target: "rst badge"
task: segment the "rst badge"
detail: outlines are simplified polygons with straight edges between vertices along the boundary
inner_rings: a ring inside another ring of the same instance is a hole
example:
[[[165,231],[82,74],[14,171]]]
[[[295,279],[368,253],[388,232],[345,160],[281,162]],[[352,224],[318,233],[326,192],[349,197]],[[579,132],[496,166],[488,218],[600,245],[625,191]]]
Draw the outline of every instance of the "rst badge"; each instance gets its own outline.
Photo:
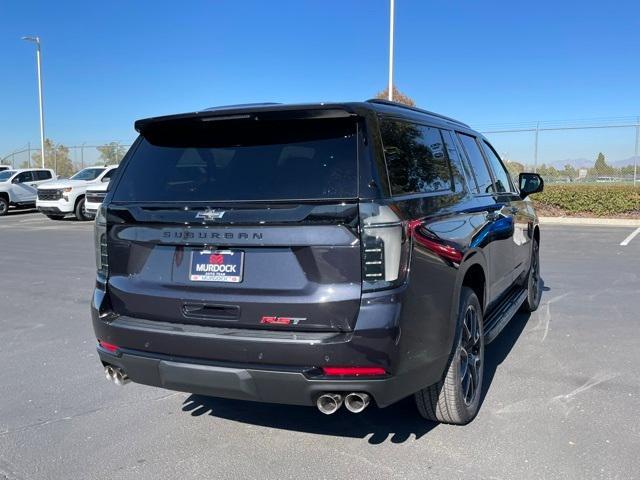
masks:
[[[202,219],[206,221],[211,221],[222,218],[227,211],[211,209],[212,208],[208,207],[203,211],[196,212],[195,219]]]
[[[192,256],[190,270],[190,280],[194,281],[215,282],[240,283],[243,277],[243,262],[244,252],[227,250],[220,250],[216,251],[206,250],[196,252],[192,252]]]

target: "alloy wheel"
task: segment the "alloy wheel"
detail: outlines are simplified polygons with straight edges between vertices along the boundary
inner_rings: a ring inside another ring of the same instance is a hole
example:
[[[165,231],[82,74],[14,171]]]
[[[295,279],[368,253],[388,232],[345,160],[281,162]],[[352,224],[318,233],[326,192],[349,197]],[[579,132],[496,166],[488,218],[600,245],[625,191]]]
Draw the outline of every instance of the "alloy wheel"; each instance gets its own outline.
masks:
[[[460,358],[460,380],[464,402],[468,407],[473,402],[478,392],[478,388],[480,384],[480,377],[482,370],[481,345],[482,340],[481,337],[478,313],[476,309],[473,305],[469,305],[464,315],[461,343]]]

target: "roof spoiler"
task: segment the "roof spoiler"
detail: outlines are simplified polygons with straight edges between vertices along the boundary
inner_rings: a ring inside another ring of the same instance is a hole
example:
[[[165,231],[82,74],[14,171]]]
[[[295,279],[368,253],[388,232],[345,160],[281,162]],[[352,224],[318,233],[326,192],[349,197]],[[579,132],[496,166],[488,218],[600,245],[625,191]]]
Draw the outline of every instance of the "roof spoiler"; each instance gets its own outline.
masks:
[[[172,124],[187,122],[208,122],[234,120],[250,120],[255,121],[266,120],[295,120],[341,118],[354,117],[358,115],[347,106],[342,104],[294,105],[267,104],[250,104],[234,106],[220,107],[189,113],[149,118],[135,121],[135,130],[142,134],[147,129],[156,125],[168,126]]]

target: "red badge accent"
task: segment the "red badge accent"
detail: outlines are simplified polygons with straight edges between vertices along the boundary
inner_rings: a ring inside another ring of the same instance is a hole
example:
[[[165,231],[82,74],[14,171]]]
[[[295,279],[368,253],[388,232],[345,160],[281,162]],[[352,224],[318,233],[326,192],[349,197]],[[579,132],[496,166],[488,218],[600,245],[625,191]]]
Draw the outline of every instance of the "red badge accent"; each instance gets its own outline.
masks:
[[[211,254],[209,258],[209,263],[212,264],[223,264],[224,262],[224,256],[220,254]]]

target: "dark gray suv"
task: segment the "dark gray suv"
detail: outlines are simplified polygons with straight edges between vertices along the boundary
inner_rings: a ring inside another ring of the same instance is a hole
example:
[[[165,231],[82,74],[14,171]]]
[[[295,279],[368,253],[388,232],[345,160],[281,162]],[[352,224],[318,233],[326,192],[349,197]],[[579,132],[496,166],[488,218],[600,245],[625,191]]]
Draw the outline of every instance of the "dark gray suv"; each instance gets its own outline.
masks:
[[[355,103],[290,105],[264,104],[215,108],[199,112],[136,121],[139,137],[122,162],[96,219],[97,282],[91,308],[99,355],[108,378],[120,384],[132,381],[187,392],[244,400],[315,406],[330,415],[342,406],[359,413],[372,403],[382,408],[414,393],[419,412],[428,419],[457,424],[467,423],[477,414],[481,394],[485,343],[492,341],[518,309],[535,310],[542,294],[538,258],[540,235],[536,216],[527,195],[542,190],[542,179],[537,174],[522,174],[516,186],[492,146],[469,126],[447,117],[382,100]]]

